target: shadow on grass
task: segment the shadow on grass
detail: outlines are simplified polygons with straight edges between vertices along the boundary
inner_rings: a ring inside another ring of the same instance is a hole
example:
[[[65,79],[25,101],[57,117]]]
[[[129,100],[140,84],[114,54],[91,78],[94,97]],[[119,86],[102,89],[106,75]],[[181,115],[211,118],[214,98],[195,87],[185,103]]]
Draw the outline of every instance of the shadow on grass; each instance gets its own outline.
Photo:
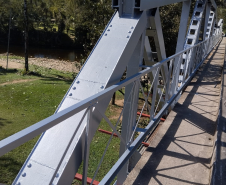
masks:
[[[12,177],[12,176],[15,177],[18,173],[22,165],[23,164],[14,159],[10,157],[6,156],[2,156],[1,158],[0,156],[0,183],[12,184],[11,183],[10,181],[9,183],[9,176]]]
[[[11,124],[13,122],[9,121],[5,120],[7,119],[0,118],[0,128],[6,125],[7,124]]]
[[[54,84],[54,82],[58,82],[63,81],[67,83],[67,84],[71,84],[73,81],[73,79],[65,78],[64,77],[60,75],[56,75],[56,77],[53,77],[41,76],[43,78],[41,80],[46,82],[48,84]]]
[[[47,81],[45,82],[51,81],[55,82],[59,81],[63,81],[67,83],[67,84],[71,84],[73,81],[75,77],[75,76],[70,77],[66,77],[62,75],[56,74],[52,74],[48,76],[44,76],[38,72],[30,71],[32,72],[28,72],[30,73],[23,75],[26,76],[24,75],[31,76],[40,77],[42,81]],[[3,68],[0,68],[0,75],[5,75],[15,73],[21,72],[19,70],[15,69],[9,69],[7,70]],[[50,82],[49,84],[51,84]]]
[[[12,73],[18,73],[18,70],[16,69],[9,69],[7,70],[3,68],[0,68],[0,75],[6,75],[7,73],[11,74]]]

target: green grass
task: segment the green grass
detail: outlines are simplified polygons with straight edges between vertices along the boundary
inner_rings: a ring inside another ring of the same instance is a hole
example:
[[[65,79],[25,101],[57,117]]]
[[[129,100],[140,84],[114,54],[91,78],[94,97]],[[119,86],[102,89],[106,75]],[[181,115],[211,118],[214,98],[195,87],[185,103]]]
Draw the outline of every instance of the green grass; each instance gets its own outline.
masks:
[[[23,59],[23,57],[13,55],[9,55],[8,58],[9,59]],[[0,55],[0,59],[7,59],[7,55],[3,54],[5,55]]]
[[[1,140],[31,125],[53,114],[68,88],[69,88],[70,82],[51,77],[21,76],[19,71],[9,70],[8,72],[0,73],[0,84],[6,82],[17,80],[35,80],[30,82],[12,84],[0,86],[0,130],[0,140]],[[11,184],[16,175],[30,152],[38,138],[37,137],[12,151],[0,158],[0,183]]]
[[[88,177],[93,178],[95,172],[97,168],[108,142],[111,136],[100,132],[96,132],[96,133],[91,144],[90,149],[89,164]],[[119,155],[120,139],[118,138],[113,137],[105,156],[101,166],[95,179],[95,180],[100,181],[112,167],[118,159]],[[109,131],[112,131],[105,120],[102,120],[99,127],[101,129]],[[114,113],[115,109],[118,109],[114,106],[110,106],[106,112],[107,115],[111,117]],[[81,165],[78,171],[78,173],[82,174],[83,172],[83,165]],[[73,183],[73,185],[82,184],[82,183],[76,180]],[[111,122],[116,125],[117,120],[113,119],[113,121],[111,118]]]
[[[69,73],[65,73],[55,70],[30,65],[30,70],[36,75],[21,75],[23,71],[10,69],[7,71],[0,69],[0,125],[0,140],[1,140],[35,123],[53,114],[67,91],[72,81],[75,74]],[[31,151],[38,138],[38,136],[10,152],[0,158],[0,183],[11,184]],[[88,176],[92,178],[110,136],[99,132],[96,132],[91,145],[90,152],[89,167]],[[96,180],[100,181],[117,160],[119,151],[119,138],[113,138],[102,165],[96,178]],[[119,108],[116,106],[110,105],[105,113],[114,125],[116,123],[116,119],[112,118],[118,114],[117,112]],[[99,128],[111,131],[111,129],[103,119]],[[30,80],[26,82],[2,85],[1,84],[13,82],[23,80]],[[82,174],[82,166],[78,172]],[[117,93],[120,99],[122,98],[120,94]],[[78,184],[80,183],[75,181],[74,184]]]

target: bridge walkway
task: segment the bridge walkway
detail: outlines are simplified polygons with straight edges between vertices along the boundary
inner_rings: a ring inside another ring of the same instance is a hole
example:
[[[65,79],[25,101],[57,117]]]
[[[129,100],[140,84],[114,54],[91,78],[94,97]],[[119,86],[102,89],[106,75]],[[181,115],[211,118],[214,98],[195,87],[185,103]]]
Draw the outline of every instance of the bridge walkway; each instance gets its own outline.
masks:
[[[136,184],[149,184],[153,185],[157,184],[170,185],[194,184],[198,185],[209,184],[211,173],[214,139],[219,111],[219,107],[221,87],[221,80],[222,68],[224,61],[226,38],[224,38],[220,44],[216,46],[197,73],[196,76],[185,90],[178,102],[167,118],[165,122],[159,126],[155,134],[150,140],[150,145],[143,154],[140,160],[133,170],[132,170],[124,184],[127,185]]]

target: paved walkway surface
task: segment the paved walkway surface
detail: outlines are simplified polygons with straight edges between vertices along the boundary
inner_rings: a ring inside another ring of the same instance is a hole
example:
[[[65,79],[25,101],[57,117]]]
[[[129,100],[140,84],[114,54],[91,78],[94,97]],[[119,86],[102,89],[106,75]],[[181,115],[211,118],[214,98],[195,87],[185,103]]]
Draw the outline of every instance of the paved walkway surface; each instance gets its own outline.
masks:
[[[214,137],[216,127],[216,123],[219,111],[219,105],[221,86],[221,80],[222,68],[224,60],[226,39],[225,39],[216,47],[200,69],[196,76],[185,90],[176,106],[170,113],[165,122],[162,124],[150,145],[144,153],[141,159],[129,175],[124,185],[139,184],[145,185],[146,184],[155,185],[159,184],[168,185],[183,185],[188,184],[203,185],[209,184],[211,171],[211,161],[213,153]]]
[[[211,181],[211,185],[222,185],[226,184],[226,55],[225,58],[223,71],[222,84],[221,97],[219,115],[217,126],[217,130],[215,134],[215,143],[213,163],[212,177]]]

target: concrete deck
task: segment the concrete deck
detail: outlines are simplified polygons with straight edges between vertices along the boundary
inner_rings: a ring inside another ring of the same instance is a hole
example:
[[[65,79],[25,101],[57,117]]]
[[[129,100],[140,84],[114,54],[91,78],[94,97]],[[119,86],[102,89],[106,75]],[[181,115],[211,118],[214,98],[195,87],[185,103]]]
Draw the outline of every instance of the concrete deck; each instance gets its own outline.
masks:
[[[212,174],[211,185],[222,185],[226,184],[226,58],[225,56],[224,64],[222,80],[221,99],[220,104],[219,116],[218,121],[217,130],[215,134],[215,141],[216,139],[215,145],[213,161],[213,169]]]
[[[163,123],[154,137],[151,141],[150,145],[144,153],[141,159],[129,175],[124,184],[127,185],[135,184],[136,185],[140,184],[144,185],[146,184],[155,185],[159,184],[168,185],[174,185],[193,184],[200,185],[209,184],[211,171],[211,162],[213,153],[214,137],[216,129],[216,124],[219,112],[219,107],[221,87],[221,78],[222,68],[224,60],[226,39],[225,39],[216,47],[202,66],[196,76],[185,90],[176,106],[170,113],[165,122]]]

